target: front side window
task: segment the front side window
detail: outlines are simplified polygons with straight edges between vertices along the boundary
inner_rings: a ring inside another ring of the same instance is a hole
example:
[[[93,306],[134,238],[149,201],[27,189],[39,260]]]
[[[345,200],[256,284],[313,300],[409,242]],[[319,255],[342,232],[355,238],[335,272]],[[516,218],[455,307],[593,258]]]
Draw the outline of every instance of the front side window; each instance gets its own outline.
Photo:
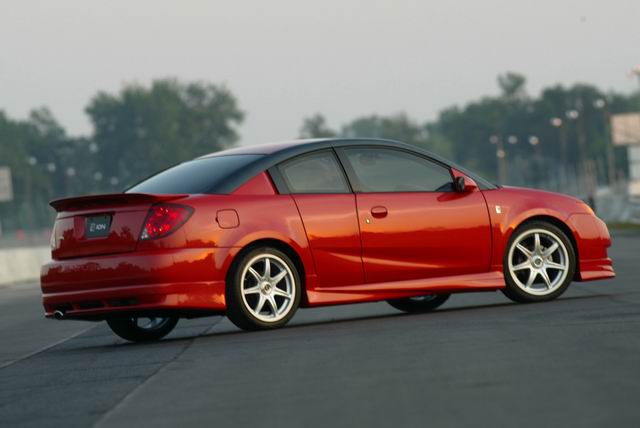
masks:
[[[453,191],[453,181],[449,169],[422,157],[406,152],[392,149],[370,148],[346,148],[344,151],[357,180],[357,190],[363,192],[442,192]]]
[[[323,151],[300,156],[285,162],[279,166],[279,170],[283,177],[291,193],[303,194],[308,193],[314,194],[323,193],[349,193],[350,191],[343,172],[336,158],[332,151]]]

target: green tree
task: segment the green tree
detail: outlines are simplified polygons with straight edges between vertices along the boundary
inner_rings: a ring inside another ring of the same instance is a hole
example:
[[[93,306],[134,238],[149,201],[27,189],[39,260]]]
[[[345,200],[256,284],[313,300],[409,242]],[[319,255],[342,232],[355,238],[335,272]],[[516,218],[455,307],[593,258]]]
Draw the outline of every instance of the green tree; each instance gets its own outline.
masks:
[[[527,94],[525,77],[519,73],[508,72],[497,77],[498,94],[472,101],[462,106],[454,106],[443,109],[435,120],[422,124],[403,114],[388,116],[375,115],[356,118],[342,126],[339,132],[328,133],[348,137],[381,138],[393,139],[424,147],[481,173],[491,179],[497,180],[498,161],[497,152],[500,147],[490,144],[498,139],[506,154],[509,174],[508,183],[534,185],[560,170],[565,174],[580,173],[585,164],[595,165],[600,182],[610,176],[606,159],[608,137],[607,114],[637,110],[640,105],[640,94],[629,95],[606,93],[591,85],[579,84],[568,87],[557,85],[545,88],[539,96],[533,97]],[[304,129],[328,129],[321,114],[305,121]],[[626,168],[626,150],[616,148],[617,168]],[[321,132],[309,132],[304,136],[314,136]]]
[[[331,138],[336,136],[336,132],[328,127],[327,122],[324,116],[320,114],[316,114],[308,118],[304,119],[303,124],[300,129],[300,138]]]
[[[78,142],[74,139],[69,138],[48,109],[40,108],[32,111],[27,120],[18,121],[9,118],[0,111],[0,166],[7,166],[11,167],[14,192],[14,198],[12,202],[0,204],[0,212],[5,230],[26,229],[49,226],[52,218],[52,213],[47,205],[50,200],[64,195],[72,178],[67,173],[67,168],[62,166],[81,163],[76,148]]]
[[[108,180],[112,180],[115,187],[132,184],[157,171],[197,156],[229,147],[238,140],[237,126],[242,122],[244,115],[238,107],[235,97],[224,87],[200,82],[182,83],[176,80],[155,80],[149,88],[139,85],[127,85],[117,94],[97,93],[86,109],[94,128],[93,141],[97,146],[97,169]]]
[[[301,138],[322,138],[331,137],[360,138],[379,138],[396,140],[423,147],[437,152],[446,156],[450,154],[449,142],[436,135],[430,136],[426,127],[412,120],[405,114],[398,114],[390,116],[373,115],[360,117],[342,126],[339,132],[329,128],[324,117],[319,113],[304,120],[300,132]]]
[[[508,72],[498,77],[498,84],[501,90],[502,97],[508,100],[517,100],[526,98],[527,94],[525,89],[526,81],[526,77],[520,74],[512,72]]]

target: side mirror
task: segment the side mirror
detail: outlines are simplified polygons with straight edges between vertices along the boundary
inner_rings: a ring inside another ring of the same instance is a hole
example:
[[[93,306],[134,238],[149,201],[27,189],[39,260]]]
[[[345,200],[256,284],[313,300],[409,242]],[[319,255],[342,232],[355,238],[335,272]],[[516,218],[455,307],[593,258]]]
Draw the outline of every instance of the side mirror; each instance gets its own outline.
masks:
[[[476,182],[472,179],[468,177],[464,176],[457,176],[454,181],[455,187],[456,192],[463,193],[468,193],[472,192],[478,188]]]

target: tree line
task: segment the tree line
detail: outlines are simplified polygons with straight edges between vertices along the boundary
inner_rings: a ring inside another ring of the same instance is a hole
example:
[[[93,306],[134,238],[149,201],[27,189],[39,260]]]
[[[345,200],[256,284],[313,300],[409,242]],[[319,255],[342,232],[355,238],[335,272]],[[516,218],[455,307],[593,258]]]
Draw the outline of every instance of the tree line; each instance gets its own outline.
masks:
[[[5,230],[31,229],[51,226],[53,211],[47,206],[51,199],[80,194],[118,192],[159,170],[200,155],[233,146],[238,141],[238,128],[244,116],[234,95],[223,86],[200,82],[185,83],[170,79],[154,81],[149,87],[136,84],[127,85],[115,95],[100,91],[90,101],[85,110],[93,127],[92,135],[84,137],[70,137],[47,108],[35,109],[26,120],[13,120],[0,110],[0,166],[9,166],[12,170],[14,193],[14,202],[0,204],[0,218]]]
[[[593,175],[596,182],[608,185],[611,177],[621,178],[627,174],[626,148],[614,148],[612,163],[607,162],[607,151],[610,146],[610,116],[617,113],[640,111],[640,93],[626,94],[607,92],[588,84],[578,84],[568,87],[557,85],[544,88],[536,98],[527,94],[525,77],[515,73],[507,73],[498,77],[499,94],[472,101],[463,106],[454,106],[442,110],[434,121],[416,121],[403,113],[386,116],[374,115],[359,117],[337,128],[330,127],[324,115],[319,113],[305,119],[300,129],[301,137],[372,137],[396,139],[423,147],[449,158],[497,182],[502,181],[507,184],[545,185],[542,179],[546,173],[561,170],[569,170]],[[500,163],[509,171],[500,177]],[[585,165],[594,167],[585,171]]]
[[[75,194],[116,192],[159,170],[200,155],[236,145],[244,115],[235,96],[225,86],[202,82],[183,82],[171,79],[155,80],[150,86],[129,84],[116,93],[99,92],[89,102],[85,109],[93,128],[91,136],[71,137],[46,108],[34,109],[26,120],[12,119],[0,110],[0,166],[10,166],[13,175],[14,201],[0,204],[0,220],[5,230],[30,229],[50,226],[53,212],[47,206],[49,200]],[[624,94],[603,91],[593,85],[579,84],[569,87],[558,85],[545,88],[538,97],[527,94],[525,77],[508,72],[498,78],[498,94],[442,110],[434,121],[421,121],[403,114],[362,116],[338,127],[331,127],[321,112],[306,118],[300,128],[299,137],[369,137],[394,139],[424,147],[451,159],[492,179],[518,184],[535,184],[543,170],[551,168],[581,168],[587,159],[599,165],[594,171],[599,181],[607,183],[607,177],[626,174],[626,151],[616,149],[614,166],[606,163],[606,153],[609,142],[608,117],[614,113],[640,110],[640,94]],[[500,177],[500,164],[510,166],[508,173]]]

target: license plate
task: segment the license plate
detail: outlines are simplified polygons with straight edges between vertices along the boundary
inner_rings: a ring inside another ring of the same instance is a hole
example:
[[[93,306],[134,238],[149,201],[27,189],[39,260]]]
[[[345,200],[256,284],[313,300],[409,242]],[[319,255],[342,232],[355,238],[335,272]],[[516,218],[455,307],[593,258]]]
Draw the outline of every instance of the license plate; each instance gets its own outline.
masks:
[[[108,236],[111,223],[111,215],[102,215],[100,216],[94,216],[86,218],[85,229],[85,238],[97,238],[104,237]]]

